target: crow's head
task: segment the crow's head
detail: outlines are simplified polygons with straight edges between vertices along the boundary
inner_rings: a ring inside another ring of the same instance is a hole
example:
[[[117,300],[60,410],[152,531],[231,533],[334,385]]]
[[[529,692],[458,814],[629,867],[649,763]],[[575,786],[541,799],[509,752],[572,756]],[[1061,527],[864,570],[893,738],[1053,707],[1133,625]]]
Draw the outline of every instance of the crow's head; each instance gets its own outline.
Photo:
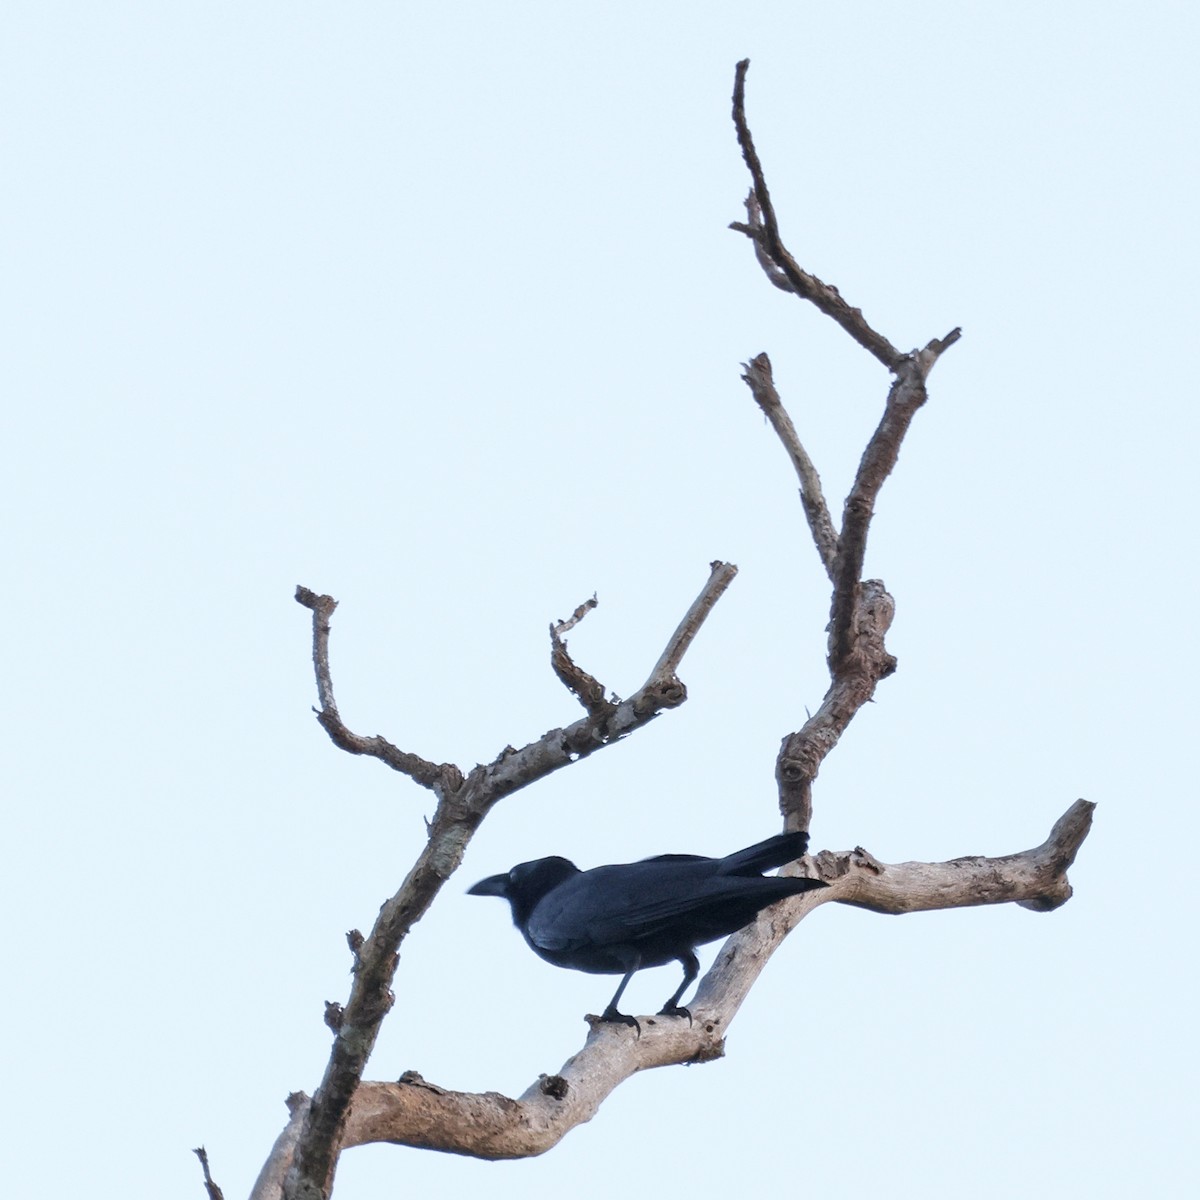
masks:
[[[511,906],[514,923],[522,928],[536,904],[555,887],[579,873],[578,868],[564,857],[553,856],[519,864],[506,873],[487,877],[468,889],[468,895],[492,895],[506,898]]]

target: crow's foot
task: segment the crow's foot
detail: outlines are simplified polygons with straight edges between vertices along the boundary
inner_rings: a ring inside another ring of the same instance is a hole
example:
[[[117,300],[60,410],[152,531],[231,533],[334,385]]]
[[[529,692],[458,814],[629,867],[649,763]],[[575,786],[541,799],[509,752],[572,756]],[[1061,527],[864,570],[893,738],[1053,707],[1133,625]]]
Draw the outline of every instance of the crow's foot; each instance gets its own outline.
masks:
[[[683,1006],[668,1003],[660,1011],[658,1015],[662,1016],[685,1017],[689,1020],[689,1026],[693,1024],[693,1019],[689,1009]]]
[[[614,1006],[610,1004],[599,1018],[600,1022],[607,1023],[621,1024],[633,1027],[640,1039],[641,1028],[640,1024],[635,1017],[618,1012]]]

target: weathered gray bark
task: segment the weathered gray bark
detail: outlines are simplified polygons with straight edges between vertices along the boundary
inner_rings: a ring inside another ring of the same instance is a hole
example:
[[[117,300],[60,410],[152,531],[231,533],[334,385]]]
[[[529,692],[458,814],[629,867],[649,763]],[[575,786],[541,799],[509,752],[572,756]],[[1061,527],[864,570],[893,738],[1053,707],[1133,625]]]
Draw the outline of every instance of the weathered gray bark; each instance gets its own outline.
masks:
[[[614,1088],[638,1070],[721,1057],[726,1031],[769,957],[798,923],[819,905],[836,901],[888,914],[1010,902],[1041,912],[1057,908],[1072,894],[1066,873],[1089,829],[1093,806],[1082,799],[1071,806],[1038,848],[999,858],[967,857],[940,863],[883,864],[863,850],[817,853],[798,868],[825,878],[831,887],[778,904],[726,943],[690,1005],[695,1023],[641,1017],[642,1033],[595,1021],[583,1047],[554,1074],[540,1076],[519,1098],[447,1091],[411,1072],[397,1083],[362,1082],[362,1074],[391,1000],[399,944],[459,864],[467,842],[493,805],[508,794],[619,739],[687,699],[676,669],[707,615],[737,570],[715,562],[708,582],[641,688],[629,701],[608,700],[604,686],[571,660],[563,637],[596,604],[593,598],[551,629],[551,667],[587,712],[583,718],[466,774],[453,764],[434,764],[379,737],[362,737],[345,728],[335,704],[328,655],[329,622],[337,602],[301,588],[296,598],[313,612],[313,652],[322,724],[335,744],[351,753],[372,755],[432,791],[438,800],[426,847],[368,936],[350,933],[355,978],[347,1004],[328,1004],[326,1018],[335,1034],[329,1065],[314,1098],[290,1096],[292,1118],[277,1141],[252,1194],[252,1200],[319,1200],[329,1195],[340,1151],[369,1142],[388,1142],[494,1159],[539,1155],[592,1116]],[[746,364],[744,378],[783,445],[799,478],[803,512],[832,589],[828,638],[829,689],[817,711],[783,739],[775,768],[785,828],[809,828],[814,781],[824,759],[879,683],[897,668],[885,642],[895,605],[881,580],[862,578],[869,529],[878,495],[894,466],[916,411],[927,401],[927,379],[939,357],[961,337],[957,329],[913,352],[900,352],[833,288],[800,268],[784,244],[744,111],[745,61],[737,66],[733,103],[734,128],[752,179],[745,222],[731,225],[750,239],[770,283],[818,306],[893,375],[880,421],[866,447],[837,528],[824,497],[819,477],[775,388],[769,358],[761,353]]]

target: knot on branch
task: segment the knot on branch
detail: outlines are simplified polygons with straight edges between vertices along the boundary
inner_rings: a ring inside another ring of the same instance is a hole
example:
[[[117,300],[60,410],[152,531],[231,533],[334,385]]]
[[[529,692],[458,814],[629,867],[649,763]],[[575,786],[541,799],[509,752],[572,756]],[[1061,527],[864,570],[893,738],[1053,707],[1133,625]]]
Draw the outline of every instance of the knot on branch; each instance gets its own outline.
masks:
[[[346,939],[353,958],[353,962],[351,970],[352,974],[357,974],[362,967],[361,951],[365,941],[363,934],[357,929],[352,929],[346,932]]]
[[[881,580],[870,579],[861,581],[856,590],[848,637],[840,648],[834,642],[834,635],[831,631],[830,668],[835,678],[850,675],[865,676],[875,681],[885,678],[895,672],[898,661],[885,649],[884,638],[894,618],[895,602]]]
[[[569,1093],[569,1082],[561,1076],[557,1075],[541,1075],[539,1081],[539,1088],[542,1093],[556,1100],[563,1101]]]
[[[681,706],[687,700],[687,688],[678,677],[671,677],[666,679],[655,681],[645,688],[635,707],[640,714],[643,710],[656,710],[669,709]]]
[[[355,1024],[362,1027],[372,1027],[378,1025],[394,1005],[395,996],[389,986],[367,983],[359,996],[354,1014]],[[384,965],[390,976],[394,972],[398,955],[392,955]],[[338,1027],[340,1031],[347,1031],[345,1021]]]
[[[1063,876],[1056,880],[1053,888],[1037,896],[1024,900],[1017,901],[1018,906],[1034,912],[1044,913],[1053,911],[1065,904],[1073,896],[1073,890],[1067,878]]]
[[[410,1069],[403,1072],[398,1079],[398,1084],[418,1087],[426,1089],[438,1095],[447,1095],[446,1090],[425,1080],[419,1072]]]
[[[807,777],[808,771],[805,762],[794,758],[784,758],[779,761],[778,773],[781,781],[791,784],[800,782]]]

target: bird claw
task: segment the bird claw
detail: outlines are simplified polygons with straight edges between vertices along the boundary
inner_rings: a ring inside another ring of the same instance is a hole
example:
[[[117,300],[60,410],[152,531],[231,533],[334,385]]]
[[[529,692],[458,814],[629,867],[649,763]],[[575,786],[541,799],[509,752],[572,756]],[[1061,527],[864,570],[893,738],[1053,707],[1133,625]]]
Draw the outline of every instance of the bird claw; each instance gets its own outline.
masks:
[[[668,1004],[660,1010],[658,1015],[662,1016],[687,1017],[690,1028],[693,1023],[692,1014],[688,1008],[683,1006]]]
[[[621,1024],[633,1027],[640,1039],[641,1025],[635,1017],[618,1012],[611,1004],[598,1019],[601,1023]]]

